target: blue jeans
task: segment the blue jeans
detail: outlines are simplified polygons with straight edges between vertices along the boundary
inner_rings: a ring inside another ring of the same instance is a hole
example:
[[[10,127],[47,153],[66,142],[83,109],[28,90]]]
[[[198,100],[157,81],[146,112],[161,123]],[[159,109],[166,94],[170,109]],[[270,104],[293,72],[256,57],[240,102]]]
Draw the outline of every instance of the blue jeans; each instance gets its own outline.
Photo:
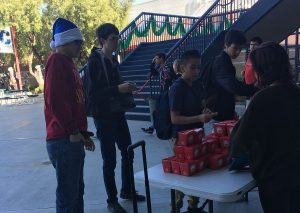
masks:
[[[50,161],[52,162],[52,164],[56,171],[57,184],[56,195],[56,213],[84,213],[84,205],[83,198],[84,192],[83,171],[85,154],[83,142],[71,142],[67,139],[56,139],[52,140],[47,140],[47,149]]]
[[[127,122],[125,118],[124,114],[120,114],[111,118],[94,118],[94,122],[97,130],[97,136],[100,141],[101,151],[103,162],[103,172],[104,182],[108,198],[106,202],[110,203],[118,200],[117,195],[117,190],[115,180],[116,156],[116,150],[115,143],[116,143],[121,153],[121,172],[122,184],[121,193],[131,193],[128,156],[127,149],[130,144],[131,146],[131,138]]]

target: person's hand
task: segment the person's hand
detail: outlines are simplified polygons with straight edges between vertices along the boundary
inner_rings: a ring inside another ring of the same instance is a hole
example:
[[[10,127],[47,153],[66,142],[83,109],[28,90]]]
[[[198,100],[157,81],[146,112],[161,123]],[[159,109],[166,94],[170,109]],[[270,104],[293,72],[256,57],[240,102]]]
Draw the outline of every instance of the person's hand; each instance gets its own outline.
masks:
[[[119,85],[118,84],[118,89],[120,93],[128,93],[132,92],[136,90],[136,85],[134,83],[130,82],[125,82],[127,83],[123,83]]]
[[[209,122],[213,117],[217,116],[218,113],[216,112],[210,112],[212,113],[207,113],[199,115],[199,120],[200,122],[205,123]]]
[[[95,145],[93,141],[90,137],[86,138],[85,138],[84,142],[84,146],[87,151],[94,151],[95,149]]]
[[[79,132],[76,134],[70,134],[69,138],[70,142],[76,142],[74,143],[79,142],[80,142],[85,140],[81,133]]]

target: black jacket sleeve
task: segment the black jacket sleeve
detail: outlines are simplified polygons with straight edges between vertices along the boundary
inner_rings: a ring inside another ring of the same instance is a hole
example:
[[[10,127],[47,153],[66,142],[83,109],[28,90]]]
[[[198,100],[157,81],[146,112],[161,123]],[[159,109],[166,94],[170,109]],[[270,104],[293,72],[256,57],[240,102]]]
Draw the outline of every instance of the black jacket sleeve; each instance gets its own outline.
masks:
[[[236,72],[234,67],[229,57],[227,59],[227,56],[223,56],[221,57],[217,57],[213,65],[213,70],[216,82],[225,90],[230,93],[242,96],[251,96],[258,90],[252,85],[247,85],[240,81],[236,79],[236,75],[235,77]],[[223,55],[225,54],[224,52]]]

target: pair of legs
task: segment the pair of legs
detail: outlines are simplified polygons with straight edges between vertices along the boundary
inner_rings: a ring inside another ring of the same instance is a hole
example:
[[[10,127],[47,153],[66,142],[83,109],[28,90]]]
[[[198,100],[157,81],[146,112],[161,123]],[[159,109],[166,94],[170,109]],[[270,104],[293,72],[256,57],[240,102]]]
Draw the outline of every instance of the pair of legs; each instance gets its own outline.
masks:
[[[83,142],[71,142],[67,139],[56,139],[47,141],[47,149],[50,160],[52,164],[56,171],[57,184],[56,195],[56,213],[84,213],[84,202],[83,200],[84,190],[83,171],[85,154]]]
[[[116,156],[116,149],[115,145],[116,143],[121,153],[121,171],[122,181],[121,194],[126,194],[131,193],[131,189],[129,171],[129,166],[127,149],[130,144],[131,146],[131,139],[127,122],[123,113],[118,115],[115,115],[109,118],[94,118],[94,122],[97,130],[97,136],[100,141],[101,152],[103,161],[103,172],[104,182],[108,198],[107,199],[107,203],[110,203],[118,201],[117,194],[117,190],[115,180]]]

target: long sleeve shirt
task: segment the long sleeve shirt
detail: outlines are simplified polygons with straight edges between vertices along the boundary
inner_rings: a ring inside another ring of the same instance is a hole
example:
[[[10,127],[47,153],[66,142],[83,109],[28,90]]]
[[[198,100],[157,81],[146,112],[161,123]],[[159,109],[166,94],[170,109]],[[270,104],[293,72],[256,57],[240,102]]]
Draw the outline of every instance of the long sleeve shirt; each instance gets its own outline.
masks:
[[[64,55],[57,53],[53,53],[48,59],[45,72],[44,98],[45,104],[44,111],[46,124],[47,140],[65,137],[75,131],[87,131],[87,122],[84,103],[83,86],[78,72],[72,59]]]

